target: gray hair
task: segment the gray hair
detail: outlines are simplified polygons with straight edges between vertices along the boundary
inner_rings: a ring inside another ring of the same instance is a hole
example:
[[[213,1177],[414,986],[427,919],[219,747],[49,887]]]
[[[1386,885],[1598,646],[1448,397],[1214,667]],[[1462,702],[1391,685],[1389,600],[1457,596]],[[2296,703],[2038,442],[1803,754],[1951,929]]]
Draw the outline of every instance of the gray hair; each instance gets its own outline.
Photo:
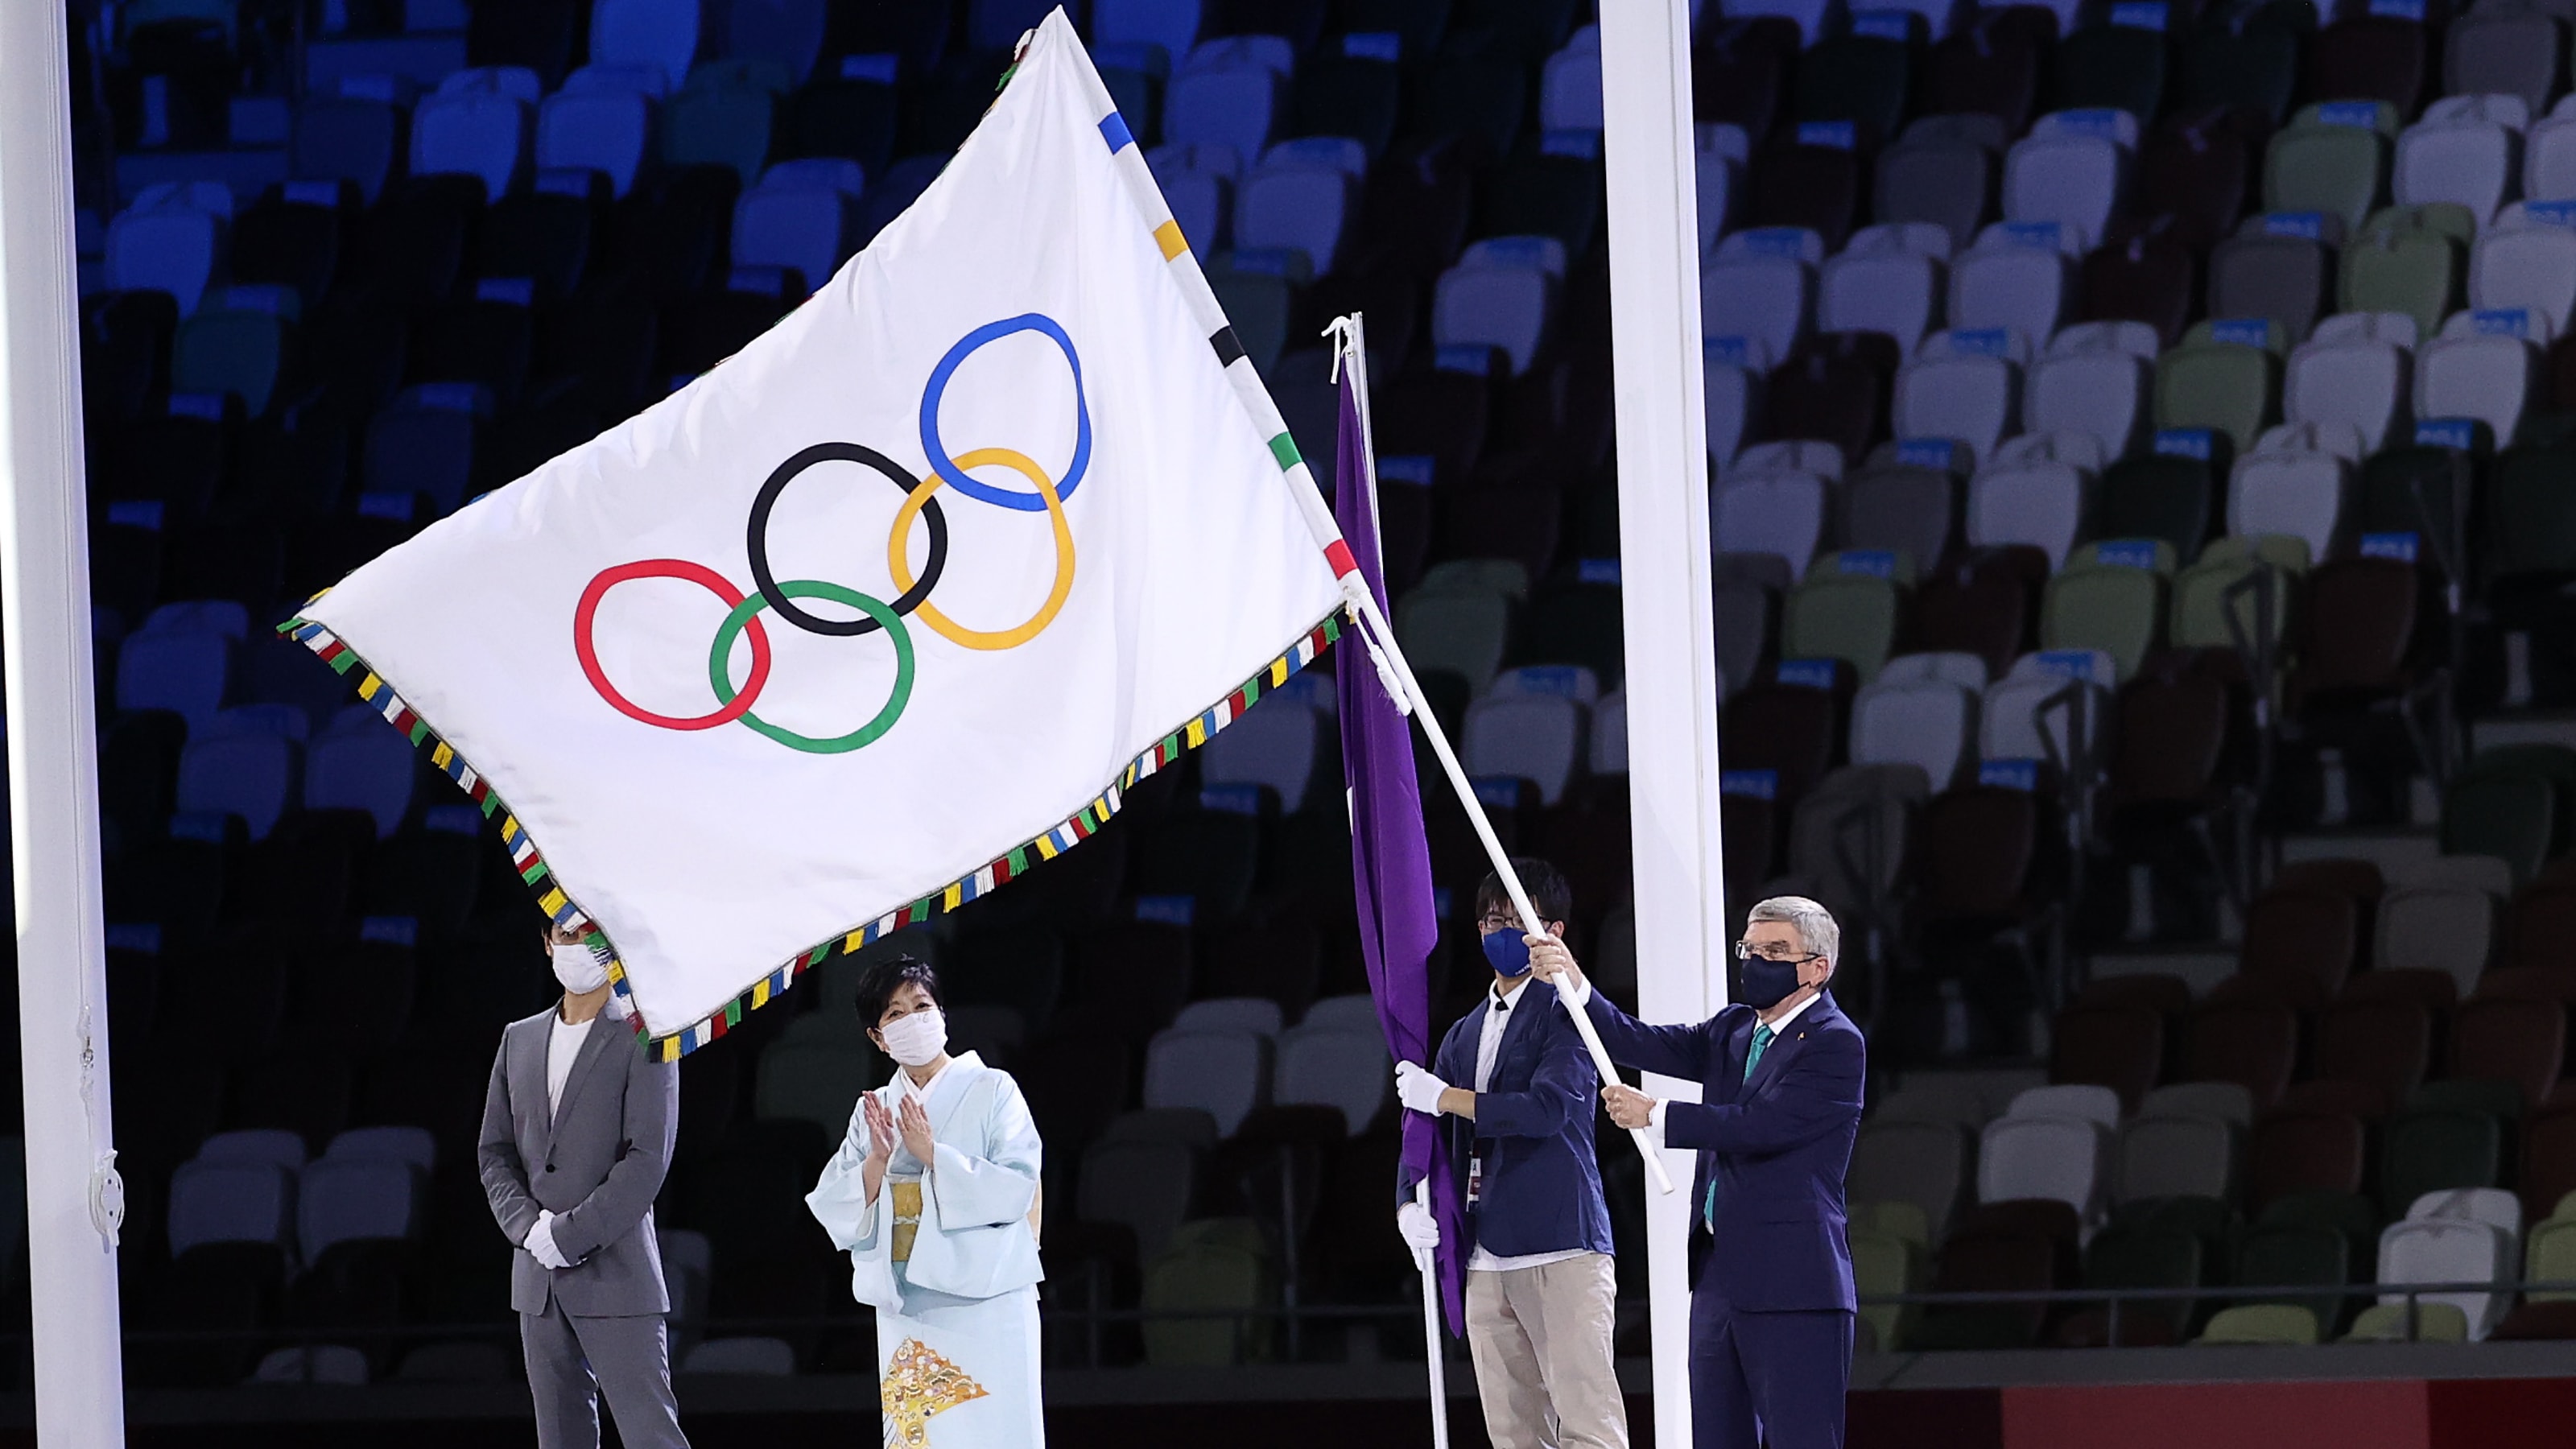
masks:
[[[1829,966],[1838,964],[1840,931],[1837,921],[1826,908],[1814,900],[1799,896],[1776,896],[1757,902],[1748,912],[1748,922],[1784,922],[1794,927],[1805,951],[1825,958]]]

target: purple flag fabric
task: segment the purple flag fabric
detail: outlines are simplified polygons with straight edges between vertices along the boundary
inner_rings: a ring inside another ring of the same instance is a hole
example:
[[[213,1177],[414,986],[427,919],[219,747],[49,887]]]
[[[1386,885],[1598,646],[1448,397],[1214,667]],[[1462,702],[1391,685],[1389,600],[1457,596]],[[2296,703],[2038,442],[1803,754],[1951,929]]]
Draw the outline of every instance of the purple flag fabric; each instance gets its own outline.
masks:
[[[1381,683],[1357,630],[1345,634],[1336,674],[1340,733],[1351,802],[1354,872],[1360,937],[1373,999],[1393,1057],[1428,1066],[1437,1043],[1432,1034],[1427,957],[1438,941],[1438,922],[1409,724]],[[1401,1189],[1428,1177],[1430,1205],[1442,1232],[1437,1267],[1447,1323],[1452,1336],[1463,1335],[1464,1210],[1437,1120],[1402,1111]],[[1383,615],[1390,612],[1378,557],[1377,526],[1367,489],[1367,461],[1352,367],[1345,366],[1340,383],[1335,509],[1340,530]]]

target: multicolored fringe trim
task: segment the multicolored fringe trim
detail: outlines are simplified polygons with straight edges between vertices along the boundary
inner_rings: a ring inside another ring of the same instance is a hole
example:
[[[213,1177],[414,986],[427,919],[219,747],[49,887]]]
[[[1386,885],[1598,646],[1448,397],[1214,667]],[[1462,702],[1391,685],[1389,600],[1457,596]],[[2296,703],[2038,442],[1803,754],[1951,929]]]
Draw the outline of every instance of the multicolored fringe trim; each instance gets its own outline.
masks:
[[[1199,747],[1336,642],[1344,625],[1338,609],[1235,690],[1176,728],[1128,764],[1095,799],[1071,817],[959,879],[904,906],[807,949],[768,973],[724,1007],[691,1025],[649,1041],[659,1059],[669,1062],[722,1037],[750,1013],[791,988],[797,979],[834,957],[853,954],[888,934],[959,908],[1091,837],[1120,810],[1126,791]],[[581,932],[585,943],[604,960],[614,990],[632,1006],[632,993],[621,961],[603,932],[567,895],[524,827],[478,772],[345,643],[324,625],[298,617],[278,626],[277,632],[303,644],[339,673],[359,675],[358,694],[416,746],[430,746],[432,763],[467,793],[486,818],[499,816],[502,839],[520,875],[556,926]],[[648,1036],[641,1012],[628,1011],[638,1038]]]

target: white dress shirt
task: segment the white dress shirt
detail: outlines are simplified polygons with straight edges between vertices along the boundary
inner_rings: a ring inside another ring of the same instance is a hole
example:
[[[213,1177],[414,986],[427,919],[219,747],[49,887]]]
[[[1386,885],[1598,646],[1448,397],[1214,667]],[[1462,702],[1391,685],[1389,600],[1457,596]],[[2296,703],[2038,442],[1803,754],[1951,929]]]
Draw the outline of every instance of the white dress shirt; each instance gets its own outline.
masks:
[[[1488,1089],[1511,1012],[1520,1006],[1519,998],[1525,994],[1533,978],[1523,975],[1507,990],[1497,986],[1489,990],[1479,1032],[1474,1091],[1480,1095]],[[1507,1271],[1539,1267],[1584,1256],[1587,1250],[1577,1249],[1505,1257],[1497,1256],[1480,1245],[1472,1250],[1466,1266],[1468,1271]],[[1530,1004],[1529,1009],[1541,1009],[1552,989]]]

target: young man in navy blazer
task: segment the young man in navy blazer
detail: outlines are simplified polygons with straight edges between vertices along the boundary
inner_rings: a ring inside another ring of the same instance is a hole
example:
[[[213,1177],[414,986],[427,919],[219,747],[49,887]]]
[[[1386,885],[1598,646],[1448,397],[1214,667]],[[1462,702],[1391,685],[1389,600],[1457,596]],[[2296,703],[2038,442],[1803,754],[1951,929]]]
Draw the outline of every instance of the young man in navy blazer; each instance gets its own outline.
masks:
[[[1499,880],[1490,873],[1479,887],[1475,904],[1485,957],[1495,973],[1481,1004],[1449,1029],[1429,1071],[1408,1062],[1397,1067],[1397,1092],[1406,1108],[1440,1118],[1467,1211],[1467,1334],[1490,1440],[1496,1449],[1627,1449],[1626,1414],[1611,1352],[1616,1296],[1611,1232],[1594,1150],[1596,1071],[1573,1023],[1550,986],[1531,987],[1531,942],[1561,937],[1571,894],[1561,875],[1543,860],[1512,861],[1549,935],[1527,936]],[[1430,1215],[1408,1198],[1397,1210],[1399,1231],[1416,1248],[1436,1248],[1440,1231]]]
[[[1695,1449],[1840,1449],[1856,1307],[1845,1221],[1845,1176],[1863,1104],[1865,1039],[1826,992],[1838,956],[1839,928],[1825,908],[1803,897],[1776,897],[1755,904],[1738,956],[1736,1003],[1698,1025],[1642,1025],[1588,987],[1560,940],[1529,937],[1534,973],[1546,981],[1568,976],[1612,1059],[1623,1067],[1703,1083],[1701,1103],[1659,1100],[1615,1082],[1602,1088],[1610,1114],[1621,1127],[1653,1130],[1666,1145],[1699,1152],[1692,1202],[1695,1230],[1712,1236],[1692,1292],[1690,1352]]]

